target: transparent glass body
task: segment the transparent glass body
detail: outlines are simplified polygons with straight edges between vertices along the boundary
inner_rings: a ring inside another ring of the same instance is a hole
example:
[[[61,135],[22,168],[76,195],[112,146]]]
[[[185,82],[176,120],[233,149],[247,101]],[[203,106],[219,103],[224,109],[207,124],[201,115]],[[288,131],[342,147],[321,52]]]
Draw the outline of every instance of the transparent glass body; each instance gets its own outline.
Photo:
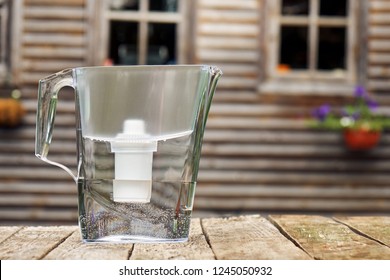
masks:
[[[217,82],[222,73],[218,68],[204,65],[177,65],[173,66],[138,66],[92,67],[69,69],[40,80],[37,116],[36,143],[36,154],[40,159],[65,169],[74,179],[78,186],[79,222],[83,240],[89,242],[170,242],[187,240],[198,172],[202,140],[208,113]],[[58,93],[63,86],[70,86],[74,88],[76,97],[78,168],[77,174],[73,174],[68,168],[60,163],[49,161],[48,156],[54,122]]]

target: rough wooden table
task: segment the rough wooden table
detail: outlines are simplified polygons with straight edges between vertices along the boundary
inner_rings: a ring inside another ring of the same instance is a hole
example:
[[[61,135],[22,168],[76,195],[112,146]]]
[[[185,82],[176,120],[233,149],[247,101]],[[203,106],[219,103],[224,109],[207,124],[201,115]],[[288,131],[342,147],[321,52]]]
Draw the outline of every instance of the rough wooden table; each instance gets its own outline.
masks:
[[[390,216],[374,217],[334,217],[291,215],[279,215],[263,216],[255,215],[226,218],[215,218],[193,219],[189,241],[184,243],[156,244],[134,244],[82,243],[77,226],[41,227],[0,227],[0,259],[139,259],[145,260],[156,259],[162,260],[171,259],[190,259],[194,260],[215,259],[250,259],[254,260],[265,259],[279,259],[283,260],[294,259],[390,259]]]

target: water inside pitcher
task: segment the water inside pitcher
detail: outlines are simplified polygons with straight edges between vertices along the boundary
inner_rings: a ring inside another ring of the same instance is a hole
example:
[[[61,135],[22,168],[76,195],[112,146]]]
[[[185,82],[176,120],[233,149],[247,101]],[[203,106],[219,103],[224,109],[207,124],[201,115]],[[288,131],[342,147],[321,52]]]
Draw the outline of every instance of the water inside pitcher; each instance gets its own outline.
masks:
[[[35,154],[41,159],[66,170],[77,183],[79,220],[83,241],[90,242],[167,242],[184,241],[188,239],[190,223],[193,206],[203,135],[211,102],[218,80],[223,73],[217,67],[202,65],[177,65],[173,66],[139,66],[85,67],[65,70],[40,80],[39,87]],[[76,176],[67,166],[48,160],[59,90],[65,86],[70,86],[74,88],[76,99],[76,120],[78,167]]]

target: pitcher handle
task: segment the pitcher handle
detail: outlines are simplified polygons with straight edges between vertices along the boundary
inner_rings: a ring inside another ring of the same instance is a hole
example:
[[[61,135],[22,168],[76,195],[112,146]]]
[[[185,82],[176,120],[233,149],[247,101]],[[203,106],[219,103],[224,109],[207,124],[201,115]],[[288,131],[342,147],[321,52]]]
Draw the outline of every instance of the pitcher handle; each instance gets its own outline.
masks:
[[[36,121],[35,153],[38,158],[50,164],[60,167],[70,174],[76,182],[77,178],[69,168],[59,163],[51,161],[47,158],[52,137],[52,133],[54,126],[54,122],[55,118],[59,91],[64,87],[67,86],[74,88],[73,69],[67,69],[47,77],[39,81],[38,94],[38,101]]]

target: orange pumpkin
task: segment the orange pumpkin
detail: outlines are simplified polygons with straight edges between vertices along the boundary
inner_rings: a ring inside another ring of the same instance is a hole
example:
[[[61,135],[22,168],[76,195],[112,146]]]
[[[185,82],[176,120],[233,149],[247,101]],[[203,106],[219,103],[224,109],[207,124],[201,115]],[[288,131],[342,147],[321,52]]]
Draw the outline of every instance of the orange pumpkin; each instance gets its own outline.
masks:
[[[20,101],[17,100],[13,98],[0,98],[0,127],[15,127],[21,124],[24,114],[25,116],[25,111]]]

